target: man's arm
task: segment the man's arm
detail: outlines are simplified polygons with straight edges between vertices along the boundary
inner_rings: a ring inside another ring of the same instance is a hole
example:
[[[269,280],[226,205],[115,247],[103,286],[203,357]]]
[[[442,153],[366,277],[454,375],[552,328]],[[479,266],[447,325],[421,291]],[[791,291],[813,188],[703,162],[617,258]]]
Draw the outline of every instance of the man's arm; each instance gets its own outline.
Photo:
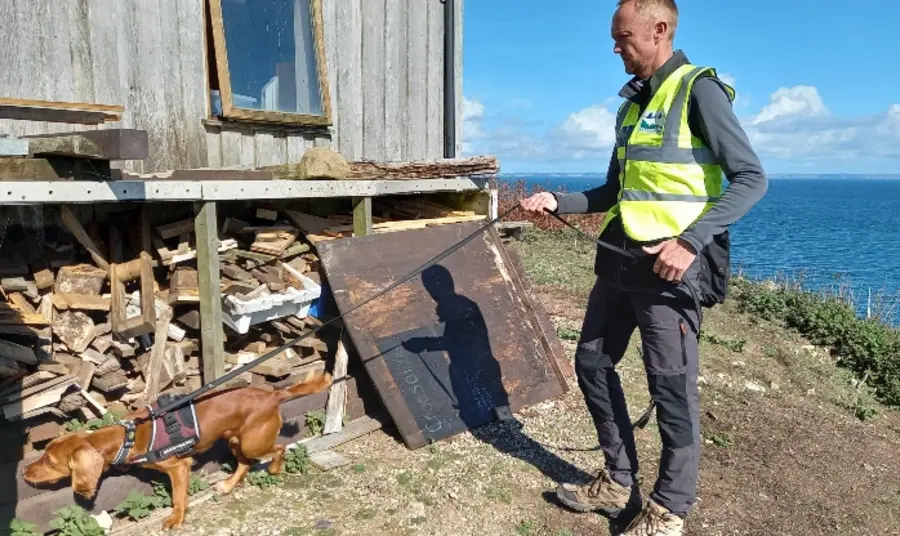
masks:
[[[561,214],[596,213],[607,212],[617,202],[619,189],[619,165],[615,148],[613,148],[605,183],[597,188],[575,193],[554,193],[558,203],[557,212]]]
[[[689,122],[692,132],[706,142],[730,183],[721,197],[707,213],[681,234],[681,238],[689,244],[698,252],[711,242],[713,236],[721,233],[745,215],[766,194],[768,183],[763,168],[734,112],[730,100],[716,78],[699,78],[693,86],[689,112]]]

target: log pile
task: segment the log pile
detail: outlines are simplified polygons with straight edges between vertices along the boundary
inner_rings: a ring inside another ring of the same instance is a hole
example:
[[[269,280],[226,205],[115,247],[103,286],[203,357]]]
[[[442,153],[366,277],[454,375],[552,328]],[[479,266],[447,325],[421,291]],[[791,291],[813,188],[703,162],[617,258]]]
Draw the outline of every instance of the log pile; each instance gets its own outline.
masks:
[[[113,418],[152,402],[164,392],[187,393],[202,387],[200,295],[194,222],[190,214],[172,214],[148,207],[80,210],[61,207],[55,221],[47,222],[39,240],[29,230],[7,233],[0,249],[0,416],[0,437],[16,429],[27,438],[27,450],[87,422]],[[352,214],[340,213],[319,217],[297,210],[250,207],[242,211],[234,210],[220,218],[219,251],[226,372],[249,362],[321,324],[323,270],[315,251],[315,243],[348,235],[352,229]],[[329,327],[229,382],[224,388],[251,385],[271,390],[294,384],[313,370],[334,369],[340,331]],[[419,200],[402,200],[391,203],[375,202],[375,233],[484,217]],[[366,409],[352,363],[346,388],[345,416],[352,418],[362,417]],[[265,305],[256,312],[244,314],[235,304],[247,307],[261,303]],[[311,301],[320,305],[317,315],[308,314]]]

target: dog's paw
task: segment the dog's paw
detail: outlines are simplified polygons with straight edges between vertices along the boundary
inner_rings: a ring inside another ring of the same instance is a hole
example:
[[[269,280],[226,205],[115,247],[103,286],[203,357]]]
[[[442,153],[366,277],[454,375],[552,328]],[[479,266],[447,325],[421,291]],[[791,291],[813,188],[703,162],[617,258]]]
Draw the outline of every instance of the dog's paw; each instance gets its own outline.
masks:
[[[234,487],[226,480],[219,483],[214,488],[217,493],[221,495],[226,495],[230,494]]]
[[[167,530],[165,531],[181,528],[183,525],[183,516],[179,516],[175,514],[173,514],[164,521],[162,525],[162,530]]]

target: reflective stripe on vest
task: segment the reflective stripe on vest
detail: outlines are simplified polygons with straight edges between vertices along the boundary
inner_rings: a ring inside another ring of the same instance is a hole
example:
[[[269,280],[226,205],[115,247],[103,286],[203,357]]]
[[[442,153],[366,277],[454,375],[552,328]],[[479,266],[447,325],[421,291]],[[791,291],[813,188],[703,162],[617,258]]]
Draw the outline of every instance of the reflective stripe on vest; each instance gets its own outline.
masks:
[[[714,69],[685,64],[675,70],[662,84],[641,114],[639,105],[628,101],[621,106],[617,115],[617,135],[616,148],[620,169],[620,184],[619,201],[606,218],[607,222],[617,215],[621,217],[624,230],[634,240],[645,242],[678,236],[711,206],[721,194],[723,185],[721,169],[707,146],[691,132],[687,121],[690,92],[695,80],[706,71],[715,75]],[[734,90],[726,86],[730,99],[734,99]]]

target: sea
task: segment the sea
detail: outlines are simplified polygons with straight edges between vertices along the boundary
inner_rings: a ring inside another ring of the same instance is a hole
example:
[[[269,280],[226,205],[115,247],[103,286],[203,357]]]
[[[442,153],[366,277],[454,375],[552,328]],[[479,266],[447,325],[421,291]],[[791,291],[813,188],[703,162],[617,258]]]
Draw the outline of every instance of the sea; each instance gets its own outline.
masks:
[[[900,321],[900,311],[892,312],[900,306],[900,176],[818,175],[771,176],[766,196],[731,228],[733,270],[749,278],[786,280],[813,291],[840,292],[851,298],[859,315],[879,315],[895,325]],[[597,174],[520,174],[501,176],[501,180],[512,181],[524,180],[529,190],[535,185],[548,190],[581,191],[599,186],[606,176]]]

